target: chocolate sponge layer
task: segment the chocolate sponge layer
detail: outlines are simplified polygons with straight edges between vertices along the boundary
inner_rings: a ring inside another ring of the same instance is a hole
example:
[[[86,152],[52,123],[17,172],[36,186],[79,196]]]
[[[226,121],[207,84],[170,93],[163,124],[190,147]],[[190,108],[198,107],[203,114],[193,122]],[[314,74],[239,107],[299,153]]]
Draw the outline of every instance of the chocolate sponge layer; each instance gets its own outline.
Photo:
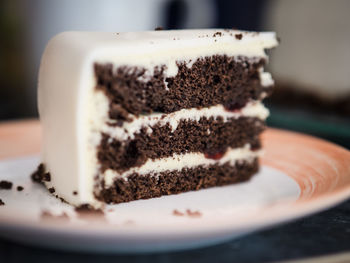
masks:
[[[131,139],[124,141],[120,141],[110,138],[107,134],[103,134],[101,143],[98,148],[98,158],[102,172],[107,169],[111,169],[120,172],[127,170],[132,167],[140,166],[150,159],[162,158],[171,156],[175,153],[180,154],[192,152],[200,152],[204,153],[210,158],[215,158],[216,155],[225,153],[228,147],[234,148],[241,147],[248,143],[250,144],[252,149],[260,149],[259,134],[264,130],[264,122],[256,118],[243,117],[236,119],[232,118],[225,122],[222,118],[202,118],[198,121],[188,120],[181,120],[174,133],[169,124],[162,126],[158,125],[152,126],[152,132],[148,133],[145,127]]]
[[[128,121],[128,113],[136,115],[143,113],[158,112],[167,113],[177,111],[184,108],[205,107],[222,104],[229,109],[234,109],[243,107],[249,100],[255,100],[259,99],[262,92],[270,93],[272,87],[261,87],[259,69],[267,62],[262,58],[234,57],[229,57],[225,55],[215,55],[208,57],[200,58],[194,62],[192,66],[188,67],[186,63],[181,61],[177,62],[178,71],[175,77],[166,77],[165,73],[166,67],[161,65],[154,68],[153,72],[149,72],[145,69],[140,67],[125,66],[114,68],[112,64],[95,64],[94,69],[97,82],[96,89],[103,90],[109,99],[110,103],[109,115],[111,119],[122,121]]]
[[[202,189],[217,186],[221,186],[246,181],[250,179],[258,170],[258,160],[256,159],[252,162],[247,162],[237,163],[233,166],[227,163],[223,165],[213,165],[206,167],[200,166],[193,168],[185,168],[181,170],[162,172],[163,173],[154,174],[140,175],[135,173],[130,175],[127,180],[121,178],[115,180],[113,186],[109,187],[105,187],[103,182],[101,186],[102,190],[96,195],[97,199],[107,203],[118,203],[131,201],[141,199],[145,199],[167,195],[176,194],[189,191]]]

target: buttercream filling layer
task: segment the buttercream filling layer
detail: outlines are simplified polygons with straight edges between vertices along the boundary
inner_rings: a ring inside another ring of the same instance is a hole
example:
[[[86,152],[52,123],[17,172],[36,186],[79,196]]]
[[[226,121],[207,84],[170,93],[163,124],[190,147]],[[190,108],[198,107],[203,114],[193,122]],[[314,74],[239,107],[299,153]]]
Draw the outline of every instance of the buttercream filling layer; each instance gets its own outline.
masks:
[[[153,159],[165,158],[173,155],[174,153],[181,154],[192,152],[200,152],[212,155],[224,153],[228,147],[235,148],[243,147],[247,143],[251,145],[253,149],[259,149],[260,145],[259,134],[264,130],[264,122],[256,118],[244,117],[236,119],[230,119],[225,123],[221,117],[215,120],[212,118],[202,118],[198,121],[184,120],[180,121],[176,130],[173,132],[169,124],[162,126],[158,125],[152,126],[152,133],[147,133],[147,128],[143,128],[139,133],[134,134],[134,138],[126,141],[119,141],[110,137],[106,134],[102,134],[102,139],[97,149],[98,151],[97,155],[101,171],[103,172],[108,169],[114,170],[120,173],[133,167],[137,167],[143,164],[149,159]]]
[[[106,96],[101,92],[96,92],[94,98],[97,111],[95,112],[101,114],[93,119],[92,127],[96,131],[109,135],[110,137],[121,141],[134,138],[134,133],[139,133],[141,129],[146,128],[148,133],[152,133],[152,126],[158,125],[163,126],[169,124],[172,130],[175,131],[182,120],[198,121],[202,118],[212,118],[215,120],[219,118],[226,122],[232,119],[237,119],[241,117],[250,117],[265,120],[269,114],[269,110],[265,108],[261,101],[250,101],[245,106],[240,109],[229,111],[221,104],[204,108],[198,108],[184,109],[174,112],[166,114],[162,113],[153,113],[146,115],[135,116],[130,114],[129,118],[133,120],[129,122],[123,122],[121,126],[117,126],[117,123],[109,118],[107,113],[109,106]]]
[[[169,171],[180,170],[184,168],[191,168],[199,166],[207,166],[215,164],[222,165],[228,163],[233,166],[234,166],[236,162],[242,161],[249,162],[253,160],[261,155],[261,151],[253,151],[248,143],[244,147],[235,149],[229,148],[225,153],[220,159],[212,159],[207,157],[204,153],[194,152],[182,154],[173,154],[172,156],[164,158],[152,160],[150,159],[145,163],[139,167],[134,167],[122,173],[119,173],[113,170],[108,169],[102,174],[102,178],[104,178],[105,184],[107,187],[113,184],[114,179],[119,178],[123,178],[126,180],[129,175],[136,173],[140,175],[162,173],[160,172]]]
[[[199,166],[192,168],[184,168],[180,170],[167,171],[158,173],[155,177],[154,174],[139,175],[136,173],[130,175],[127,180],[120,178],[115,179],[111,187],[106,187],[102,181],[99,193],[95,191],[95,195],[98,199],[108,203],[118,203],[131,201],[139,199],[145,199],[167,195],[175,194],[218,186],[222,186],[247,181],[259,170],[258,159],[255,159],[249,162],[244,161],[238,162],[233,166],[228,163],[221,165],[216,164],[207,166]]]
[[[255,101],[254,102],[250,102],[240,110],[234,111],[227,111],[222,105],[218,105],[206,108],[199,109],[195,108],[189,109],[183,109],[173,113],[167,114],[155,113],[134,118],[132,122],[124,122],[122,127],[112,127],[108,125],[101,126],[101,131],[109,135],[113,138],[123,139],[132,138],[135,133],[139,133],[142,128],[146,127],[148,133],[152,133],[152,126],[158,124],[162,126],[169,124],[173,133],[176,129],[181,120],[199,121],[201,118],[214,119],[222,118],[225,123],[230,119],[237,119],[241,117],[250,117],[257,118],[261,120],[265,120],[269,114],[269,111],[265,108],[261,102]]]

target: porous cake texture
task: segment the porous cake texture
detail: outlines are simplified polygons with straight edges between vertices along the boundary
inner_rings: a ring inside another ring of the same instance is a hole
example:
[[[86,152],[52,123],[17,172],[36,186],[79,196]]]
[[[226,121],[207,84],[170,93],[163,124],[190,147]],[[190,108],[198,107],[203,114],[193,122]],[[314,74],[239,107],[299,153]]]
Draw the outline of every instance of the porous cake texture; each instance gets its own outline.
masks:
[[[43,131],[43,144],[42,159],[45,167],[42,172],[50,174],[50,180],[44,180],[46,187],[55,187],[55,194],[76,206],[87,204],[97,207],[104,203],[116,203],[149,198],[235,183],[247,180],[259,170],[258,159],[261,152],[259,136],[264,129],[264,122],[269,113],[261,101],[270,94],[274,84],[270,74],[263,71],[267,60],[265,50],[277,46],[276,34],[269,32],[260,33],[232,30],[210,29],[204,30],[183,30],[122,33],[80,32],[67,32],[59,34],[50,41],[43,56],[39,77],[39,110]]]

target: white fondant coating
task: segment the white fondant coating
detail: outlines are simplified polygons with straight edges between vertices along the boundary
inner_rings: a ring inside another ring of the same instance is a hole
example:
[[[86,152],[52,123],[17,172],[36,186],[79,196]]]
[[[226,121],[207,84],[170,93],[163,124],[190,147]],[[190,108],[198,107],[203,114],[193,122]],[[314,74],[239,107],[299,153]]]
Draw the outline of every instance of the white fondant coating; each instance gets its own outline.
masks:
[[[167,67],[166,73],[169,77],[177,73],[175,61],[183,61],[190,63],[200,57],[210,56],[216,54],[224,54],[231,56],[266,57],[264,49],[276,46],[277,42],[274,33],[254,33],[231,30],[223,30],[212,29],[204,30],[155,31],[147,32],[121,33],[93,32],[64,32],[51,39],[43,55],[39,75],[38,92],[39,110],[43,133],[42,158],[47,170],[51,173],[51,182],[47,185],[55,187],[56,193],[70,203],[76,205],[87,203],[96,206],[101,205],[94,197],[94,178],[98,173],[98,168],[96,164],[95,147],[100,139],[100,135],[96,133],[99,127],[95,126],[93,116],[99,117],[99,113],[105,114],[106,110],[102,104],[95,104],[93,99],[96,82],[94,75],[93,66],[95,62],[106,63],[111,63],[116,67],[124,65],[144,67],[151,72],[154,66],[163,65]],[[243,38],[239,41],[234,35],[243,33]],[[217,32],[221,32],[221,36],[212,37]],[[74,191],[79,193],[73,196]]]
[[[127,176],[133,173],[137,173],[141,175],[150,174],[154,173],[154,174],[163,172],[168,171],[172,171],[176,170],[179,171],[184,168],[194,168],[200,166],[206,167],[210,165],[217,164],[221,165],[227,163],[233,166],[239,161],[244,161],[251,162],[260,155],[261,155],[261,151],[254,151],[250,150],[250,145],[246,144],[243,148],[237,148],[233,149],[229,148],[226,152],[221,159],[217,160],[211,159],[206,158],[203,153],[193,152],[182,154],[175,154],[170,157],[153,160],[149,160],[144,164],[140,167],[132,168],[123,173],[120,174],[110,169],[106,170],[103,175],[105,179],[106,186],[112,186],[114,179],[119,178],[123,178],[127,181]]]

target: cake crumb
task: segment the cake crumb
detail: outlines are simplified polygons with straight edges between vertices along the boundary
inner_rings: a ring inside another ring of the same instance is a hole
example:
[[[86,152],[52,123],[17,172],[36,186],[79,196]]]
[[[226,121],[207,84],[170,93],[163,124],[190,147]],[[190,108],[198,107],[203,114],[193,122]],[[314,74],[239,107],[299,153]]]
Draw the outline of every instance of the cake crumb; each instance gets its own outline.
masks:
[[[77,191],[73,191],[73,195],[77,195],[79,193]]]
[[[0,206],[4,206],[5,204],[2,200],[1,198],[0,200]]]
[[[96,209],[91,206],[92,205],[87,204],[83,204],[75,208],[75,211],[79,213],[90,212],[97,212],[102,213],[104,212],[100,209]]]
[[[63,203],[69,204],[65,199],[61,197],[56,194],[56,195],[53,196],[58,199]],[[50,191],[49,188],[48,190]]]
[[[11,190],[13,185],[13,183],[9,181],[3,180],[1,181],[0,182],[0,189],[7,190]]]
[[[48,182],[52,180],[51,179],[50,173],[46,172],[45,173],[45,168],[44,164],[41,163],[38,167],[37,170],[32,173],[31,177],[32,181],[38,183],[43,184],[44,181]]]
[[[186,212],[189,217],[197,218],[202,216],[202,214],[198,211],[192,211],[189,209],[187,209]]]
[[[48,189],[48,190],[51,194],[55,192],[55,188],[53,187],[49,188]]]
[[[241,33],[239,34],[235,34],[235,37],[237,40],[241,40],[243,36]]]
[[[153,30],[158,31],[164,30],[164,28],[160,26],[158,27],[157,27]]]
[[[82,218],[93,217],[104,218],[104,214],[103,210],[99,209],[96,209],[91,206],[92,205],[87,204],[83,204],[75,208],[75,210],[79,217]]]
[[[17,191],[23,191],[24,187],[23,189],[23,186],[17,186]]]
[[[185,214],[181,212],[176,209],[174,210],[173,211],[173,215],[176,216],[184,216]]]
[[[50,219],[69,220],[69,216],[64,212],[61,213],[63,214],[58,215],[54,215],[50,212],[45,210],[43,210],[40,216],[41,219],[44,220]]]
[[[220,32],[215,32],[213,35],[213,37],[220,36],[222,36],[222,33]]]

